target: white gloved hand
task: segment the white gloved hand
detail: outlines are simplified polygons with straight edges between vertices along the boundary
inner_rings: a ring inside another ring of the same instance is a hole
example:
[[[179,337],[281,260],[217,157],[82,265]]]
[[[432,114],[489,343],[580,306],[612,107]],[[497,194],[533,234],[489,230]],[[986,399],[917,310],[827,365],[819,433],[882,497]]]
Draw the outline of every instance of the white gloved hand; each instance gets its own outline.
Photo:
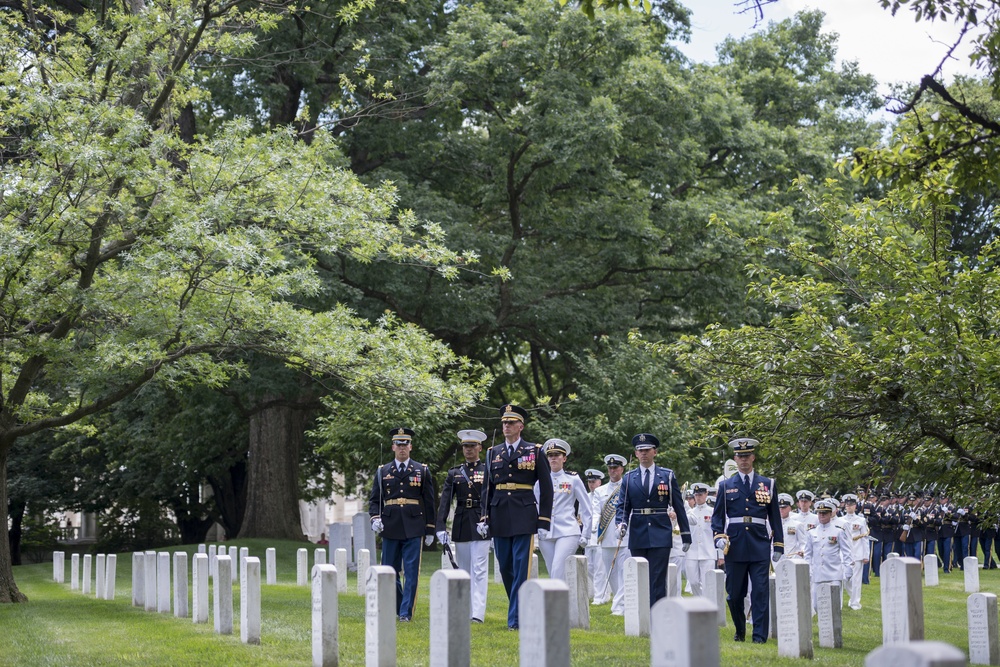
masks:
[[[426,535],[424,541],[424,542],[426,546],[430,546],[433,544],[435,537],[434,535]]]
[[[917,514],[914,512],[910,512],[909,515],[910,519],[915,521],[917,518]]]
[[[957,521],[953,521],[951,522],[953,526],[953,527],[957,527],[959,522]]]
[[[619,540],[623,539],[627,531],[627,527],[625,524],[621,524],[618,529],[618,536]]]
[[[539,539],[549,539],[551,532],[547,529],[539,529],[537,532]]]
[[[477,532],[482,538],[486,538],[488,534],[488,525],[484,522],[478,523],[476,528]]]
[[[683,543],[682,546],[682,551],[683,553],[687,553],[691,547],[691,543]]]
[[[442,545],[447,545],[449,542],[448,532],[444,531],[438,531],[436,534],[437,538]]]
[[[772,563],[776,563],[781,559],[782,555],[782,554],[777,552],[773,552],[771,557]]]
[[[956,511],[956,514],[960,516],[964,516],[966,514],[966,510],[963,508],[961,508]]]
[[[904,524],[901,528],[904,531],[909,531],[911,528],[911,526],[909,525]]]
[[[384,529],[384,524],[380,518],[374,518],[371,523],[372,530],[376,533],[381,533]]]
[[[720,538],[716,540],[715,545],[717,549],[724,549],[726,545],[726,541],[725,540]]]
[[[587,547],[589,541],[588,537],[581,534],[581,535],[578,542],[580,547],[586,548],[586,545]]]

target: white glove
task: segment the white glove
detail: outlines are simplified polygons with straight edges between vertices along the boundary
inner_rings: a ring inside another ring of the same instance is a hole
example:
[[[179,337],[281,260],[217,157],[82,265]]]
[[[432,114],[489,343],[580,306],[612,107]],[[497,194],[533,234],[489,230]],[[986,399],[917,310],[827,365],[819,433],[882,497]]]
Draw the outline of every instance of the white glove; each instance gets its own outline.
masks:
[[[618,536],[619,540],[623,539],[627,531],[627,525],[623,524],[621,524],[618,529]]]
[[[438,531],[436,534],[437,538],[442,545],[447,545],[449,542],[448,532],[444,531]]]
[[[715,545],[717,549],[724,549],[726,545],[726,541],[725,540],[720,538],[716,540]]]
[[[910,525],[905,525],[905,523],[902,527],[902,530],[904,531],[908,531],[912,528],[911,527]]]
[[[539,539],[549,539],[551,532],[547,529],[539,529],[537,532]]]
[[[478,523],[476,528],[477,532],[482,538],[486,538],[488,534],[488,525],[484,522]]]
[[[683,553],[687,553],[692,545],[689,543],[683,543],[682,546],[682,551]]]
[[[430,546],[432,545],[435,538],[434,535],[426,535],[424,541],[424,542],[426,546]]]
[[[589,540],[588,537],[581,534],[580,538],[579,539],[579,546],[585,548],[588,544]]]
[[[384,530],[384,526],[382,520],[376,517],[371,521],[371,525],[372,529],[375,533],[380,533]]]
[[[963,508],[961,508],[956,511],[956,514],[960,516],[964,516],[967,513],[965,509]]]
[[[773,552],[771,557],[772,563],[776,563],[781,559],[782,555],[782,554],[777,552]]]
[[[915,521],[917,518],[917,514],[914,512],[910,512],[909,515],[910,519]]]
[[[951,522],[953,526],[953,527],[957,527],[959,522],[957,521],[953,521]]]

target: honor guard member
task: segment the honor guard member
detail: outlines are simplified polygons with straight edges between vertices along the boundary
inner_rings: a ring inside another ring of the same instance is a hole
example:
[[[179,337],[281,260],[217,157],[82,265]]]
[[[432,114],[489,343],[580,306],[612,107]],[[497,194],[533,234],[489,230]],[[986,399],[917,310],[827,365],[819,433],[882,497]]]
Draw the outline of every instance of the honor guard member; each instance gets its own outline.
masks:
[[[603,584],[606,574],[603,570],[603,562],[600,555],[597,539],[597,523],[592,519],[591,523],[582,527],[583,531],[589,536],[585,550],[585,554],[588,564],[589,589],[592,599],[597,589],[598,581]],[[594,513],[593,500],[595,496],[595,491],[600,488],[606,475],[597,469],[589,468],[584,473],[588,489],[588,503]]]
[[[575,472],[565,471],[564,466],[572,447],[565,441],[554,438],[546,441],[542,447],[549,463],[553,496],[550,527],[545,533],[539,532],[539,546],[550,578],[565,581],[566,559],[575,554],[579,547],[585,547],[591,530],[583,531],[582,526],[592,526],[591,502],[583,482]],[[536,499],[540,497],[540,488],[544,481],[536,483]]]
[[[471,581],[471,620],[476,623],[482,623],[485,616],[488,585],[489,540],[479,534],[476,528],[482,514],[481,501],[486,469],[485,464],[479,459],[486,434],[478,430],[462,430],[457,433],[460,440],[465,463],[450,469],[443,487],[437,517],[437,538],[444,545],[454,542],[456,562],[459,568],[469,573]],[[455,506],[451,537],[446,531],[446,523],[454,498]]]
[[[951,504],[946,492],[942,492],[938,506],[938,510],[942,523],[939,531],[938,546],[938,553],[940,553],[944,573],[950,573],[953,554],[952,543],[955,536],[959,518],[955,514],[955,506]]]
[[[847,583],[849,598],[848,604],[851,609],[857,610],[861,609],[861,595],[863,571],[864,565],[868,563],[870,551],[869,544],[870,531],[865,517],[857,513],[858,499],[855,494],[845,494],[841,499],[845,508],[844,523],[844,529],[850,540],[849,546],[852,563],[852,571]]]
[[[711,526],[713,508],[707,504],[709,485],[699,482],[691,486],[695,505],[688,510],[688,519],[692,540],[692,547],[686,552],[685,567],[686,574],[693,595],[699,596],[703,594],[703,586],[709,572],[715,568],[721,554],[715,547],[714,536]]]
[[[920,511],[921,496],[912,492],[907,499],[909,506],[902,508],[904,525],[900,539],[903,549],[903,556],[922,559],[921,549],[923,544],[923,518]]]
[[[673,528],[668,511],[671,507],[675,512],[682,542],[682,552],[686,553],[690,547],[691,537],[685,505],[676,477],[671,469],[654,465],[659,442],[653,434],[641,433],[633,437],[632,442],[640,466],[624,475],[616,509],[616,521],[619,526],[619,538],[629,533],[628,546],[632,556],[645,558],[649,564],[650,602],[651,606],[666,595],[666,579],[672,546],[674,542]]]
[[[796,518],[805,526],[806,530],[813,528],[818,524],[818,518],[816,513],[812,511],[812,504],[815,499],[815,495],[809,490],[803,489],[796,492],[798,510]]]
[[[805,557],[810,566],[810,578],[812,582],[812,611],[816,612],[816,596],[819,583],[835,583],[842,585],[843,580],[849,578],[853,567],[848,543],[850,539],[846,532],[831,520],[835,509],[828,499],[817,502],[818,525],[807,532]]]
[[[769,626],[769,557],[776,563],[783,553],[782,527],[777,497],[778,493],[775,481],[754,472],[755,451],[758,441],[750,438],[737,438],[730,442],[738,468],[738,473],[723,481],[719,485],[712,523],[717,548],[723,549],[725,554],[727,601],[735,627],[734,641],[745,641],[746,615],[743,603],[750,583],[754,643],[766,643]]]
[[[624,470],[627,463],[625,458],[616,454],[610,454],[603,458],[608,471],[609,483],[599,488],[594,494],[592,512],[603,569],[603,574],[601,580],[595,580],[595,593],[594,604],[605,604],[610,598],[612,602],[611,615],[624,616],[624,591],[623,580],[624,562],[631,555],[627,547],[627,535],[619,539],[619,531],[615,516]]]
[[[933,494],[929,492],[925,492],[921,510],[923,517],[924,535],[924,546],[923,550],[924,556],[932,554],[935,554],[940,530],[942,524],[942,520],[936,504],[936,499]]]
[[[369,502],[369,513],[373,531],[382,534],[383,547],[381,564],[392,566],[396,573],[397,615],[401,622],[410,622],[417,591],[422,539],[428,546],[434,541],[434,512],[435,494],[432,480],[428,467],[409,459],[414,431],[404,426],[390,430],[394,460],[380,467],[372,486]],[[402,571],[405,585],[400,584],[400,573]]]
[[[783,535],[784,559],[795,558],[804,558],[805,543],[807,530],[797,517],[797,513],[792,512],[793,499],[791,495],[786,493],[778,493],[778,504],[782,523]]]
[[[533,550],[532,541],[536,532],[549,531],[553,497],[549,464],[539,445],[523,440],[521,436],[527,417],[527,412],[519,406],[508,404],[501,409],[501,420],[504,442],[489,449],[486,464],[488,481],[483,496],[484,510],[483,519],[476,528],[483,537],[492,530],[495,554],[509,601],[508,614],[508,629],[519,628],[518,609],[518,594],[521,584],[527,579]],[[537,501],[534,492],[536,482],[540,488]]]

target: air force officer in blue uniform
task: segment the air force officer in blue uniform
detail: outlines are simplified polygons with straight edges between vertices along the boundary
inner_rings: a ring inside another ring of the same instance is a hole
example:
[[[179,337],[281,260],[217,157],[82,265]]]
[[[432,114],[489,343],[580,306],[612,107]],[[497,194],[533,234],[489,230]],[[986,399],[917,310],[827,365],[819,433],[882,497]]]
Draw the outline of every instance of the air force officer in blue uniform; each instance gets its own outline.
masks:
[[[547,537],[550,531],[553,499],[553,486],[548,462],[539,445],[525,441],[521,436],[528,413],[517,405],[507,405],[500,411],[504,442],[491,448],[488,453],[486,464],[488,482],[483,493],[484,515],[476,530],[484,537],[491,531],[497,561],[509,600],[508,615],[508,627],[513,630],[519,627],[517,596],[522,583],[527,579],[533,546],[532,542],[536,531],[542,537]],[[534,491],[537,482],[539,494],[537,500]]]
[[[727,601],[735,627],[734,641],[744,641],[746,624],[744,601],[750,581],[754,643],[765,643],[768,635],[769,613],[769,557],[776,563],[783,553],[783,531],[775,482],[754,472],[755,448],[759,442],[749,438],[737,438],[728,443],[733,449],[738,472],[730,477],[720,481],[711,525],[716,539],[716,547],[725,550]],[[775,537],[772,550],[771,534]]]
[[[683,551],[687,552],[692,542],[687,515],[687,506],[684,501],[676,478],[672,470],[655,465],[654,459],[660,442],[654,435],[642,433],[633,437],[632,443],[639,461],[639,467],[624,476],[616,510],[616,521],[619,526],[619,540],[628,531],[628,547],[632,556],[645,558],[649,564],[650,605],[666,596],[666,578],[673,539],[673,527],[667,511],[673,507],[683,543]]]
[[[369,513],[373,530],[382,534],[382,565],[390,565],[396,570],[397,612],[400,621],[407,622],[411,620],[417,590],[422,540],[429,546],[434,541],[435,519],[435,494],[432,480],[428,467],[409,458],[414,430],[400,426],[390,431],[394,459],[380,468],[373,483],[369,501]],[[404,573],[405,585],[401,587],[399,573]]]

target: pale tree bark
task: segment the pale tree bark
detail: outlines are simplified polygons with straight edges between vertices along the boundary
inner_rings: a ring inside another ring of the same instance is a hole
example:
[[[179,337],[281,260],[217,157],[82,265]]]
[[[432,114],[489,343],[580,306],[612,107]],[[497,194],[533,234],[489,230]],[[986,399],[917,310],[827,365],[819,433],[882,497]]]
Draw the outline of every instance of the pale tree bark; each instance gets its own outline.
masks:
[[[265,406],[250,415],[250,425],[246,508],[238,538],[268,538],[298,540],[303,539],[298,501],[299,492],[298,483],[299,457],[308,414],[272,397],[264,402]]]

